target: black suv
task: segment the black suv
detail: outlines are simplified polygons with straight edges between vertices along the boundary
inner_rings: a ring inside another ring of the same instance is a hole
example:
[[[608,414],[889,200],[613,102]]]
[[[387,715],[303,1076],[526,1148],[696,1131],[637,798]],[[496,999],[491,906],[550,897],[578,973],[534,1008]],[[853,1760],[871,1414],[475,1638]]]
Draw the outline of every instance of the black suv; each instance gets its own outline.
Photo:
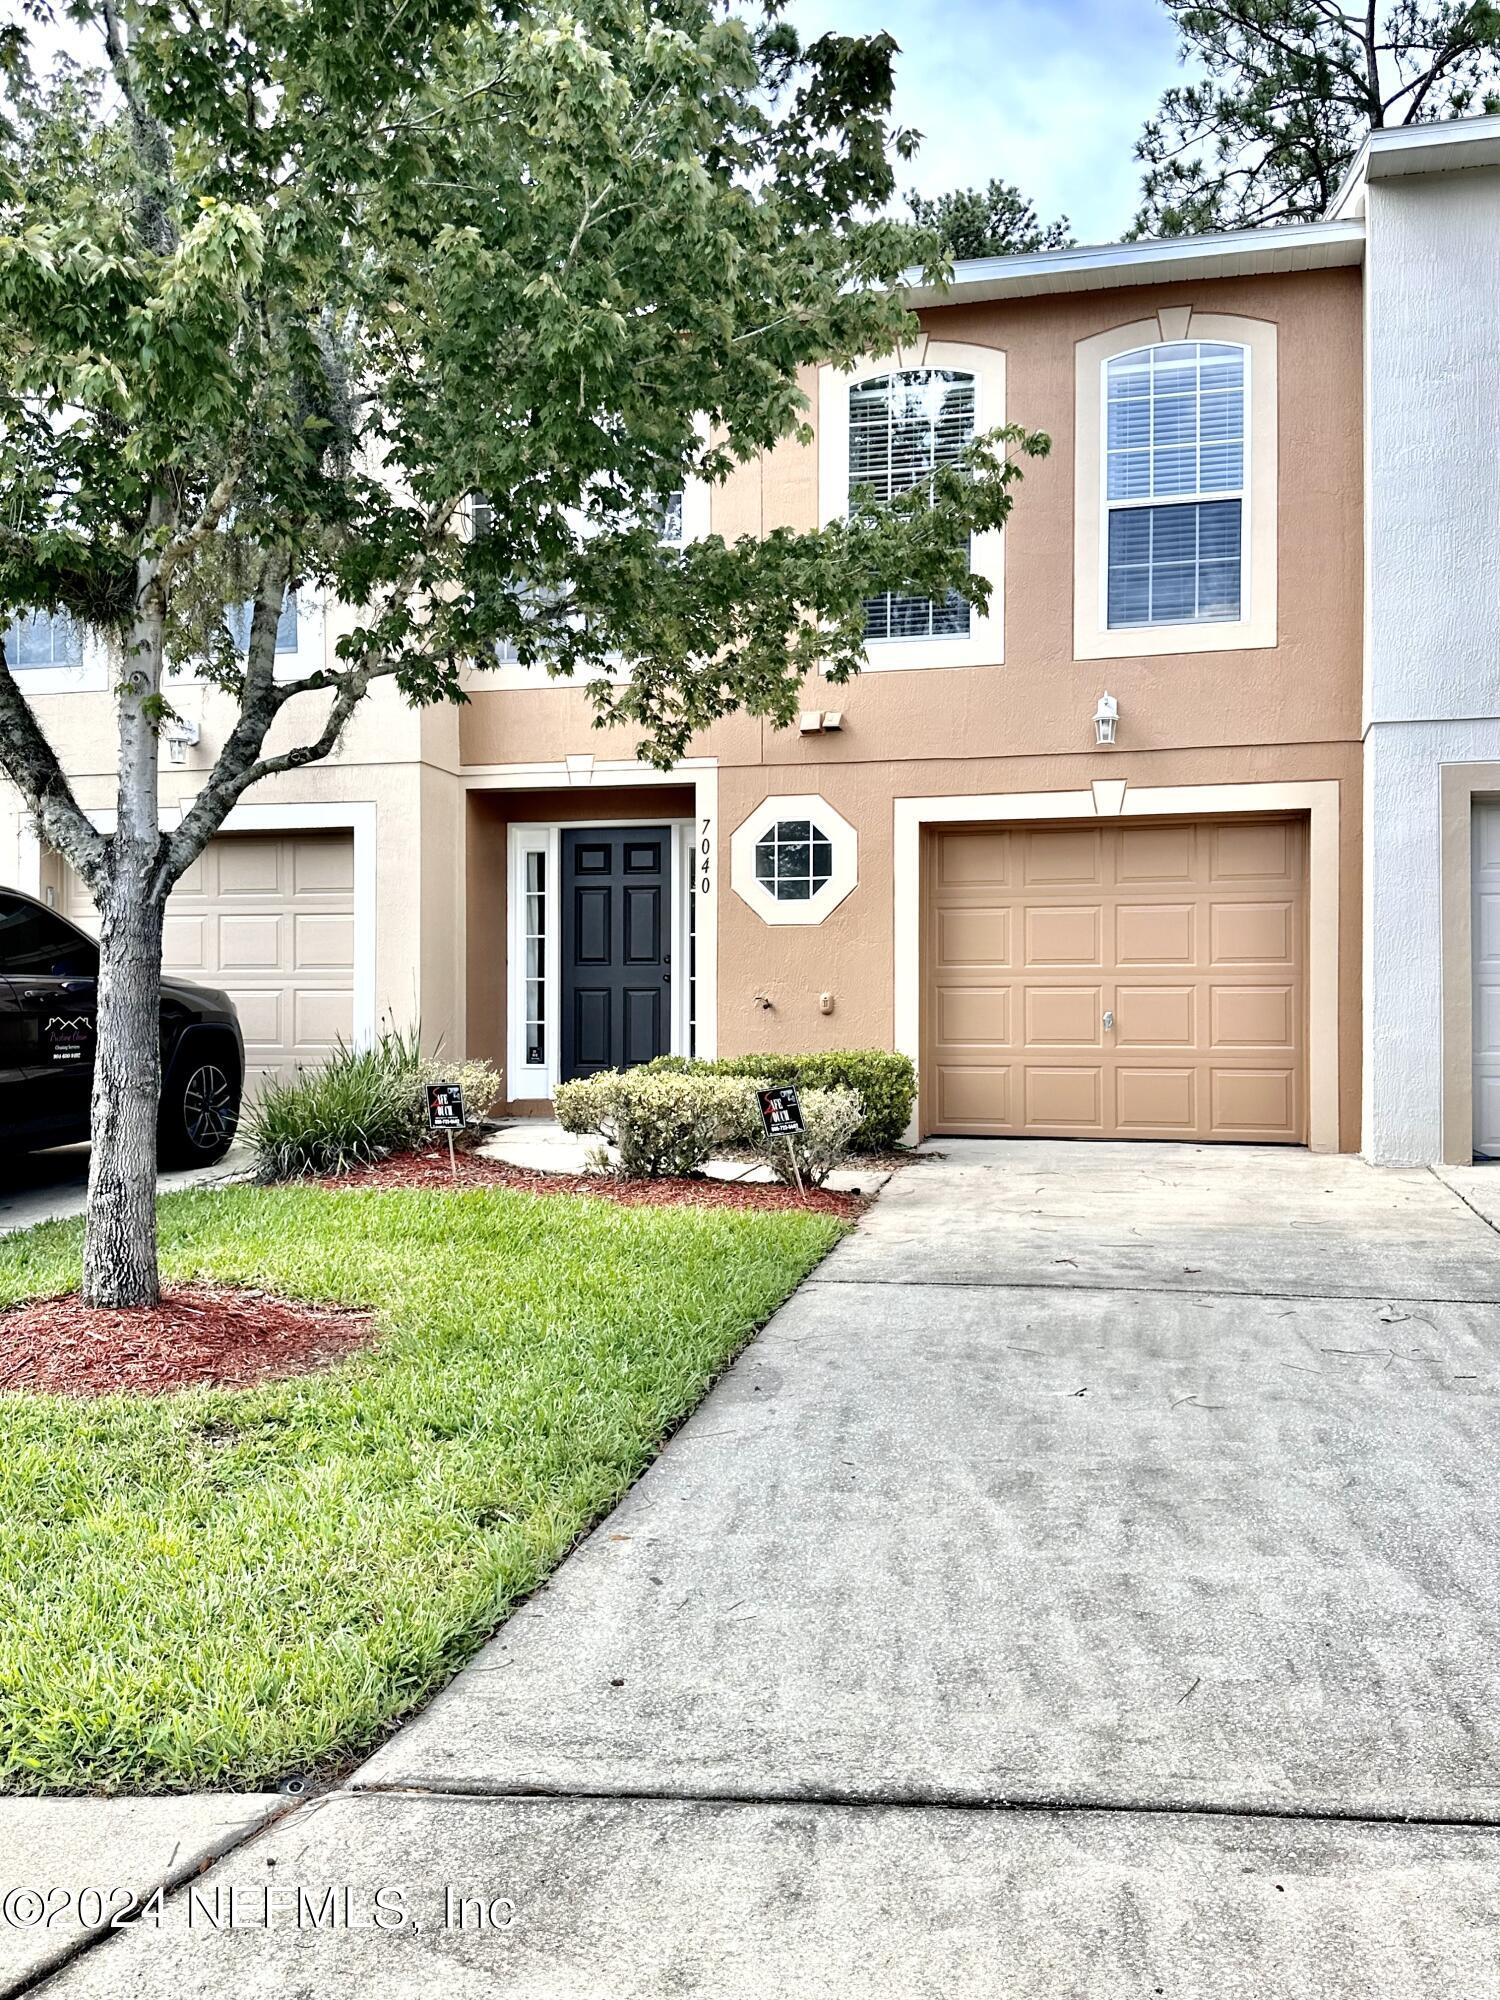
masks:
[[[24,1152],[88,1139],[97,1003],[98,946],[86,933],[38,901],[10,890],[0,890],[0,1134],[10,1149]],[[175,1167],[212,1164],[228,1151],[237,1125],[243,1074],[243,1040],[233,1005],[225,994],[169,976],[163,978],[160,1017],[162,1074],[159,1123],[160,1164]]]

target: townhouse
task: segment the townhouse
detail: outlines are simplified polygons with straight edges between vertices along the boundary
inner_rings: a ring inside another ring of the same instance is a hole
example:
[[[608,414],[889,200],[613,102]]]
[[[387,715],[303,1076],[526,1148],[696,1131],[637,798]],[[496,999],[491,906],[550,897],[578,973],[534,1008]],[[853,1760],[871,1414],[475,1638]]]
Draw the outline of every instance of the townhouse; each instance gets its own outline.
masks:
[[[285,1072],[389,1017],[502,1065],[511,1106],[539,1110],[559,1079],[657,1054],[890,1045],[918,1063],[920,1132],[1274,1142],[1402,1160],[1462,1159],[1500,1148],[1500,690],[1492,600],[1500,569],[1500,119],[1376,135],[1325,221],[1282,229],[963,263],[945,290],[914,295],[921,331],[903,354],[806,378],[815,445],[787,444],[716,489],[683,493],[669,532],[732,537],[832,519],[856,484],[895,489],[990,425],[1012,420],[1051,432],[1053,456],[1028,468],[1010,525],[971,552],[995,586],[988,613],[891,597],[871,602],[867,670],[849,686],[809,682],[796,728],[731,717],[667,774],[642,766],[627,735],[596,732],[584,692],[505,662],[470,677],[467,707],[411,712],[388,687],[370,698],[332,762],[258,787],[172,899],[168,962],[227,987],[240,1005],[253,1077]],[[8,648],[87,806],[109,806],[113,744],[107,663],[37,619]],[[188,724],[162,772],[168,814],[195,791],[228,724],[223,700],[205,685],[174,697]],[[0,876],[86,919],[87,900],[0,793]],[[338,636],[341,608],[294,605],[284,621],[283,648],[310,663]]]

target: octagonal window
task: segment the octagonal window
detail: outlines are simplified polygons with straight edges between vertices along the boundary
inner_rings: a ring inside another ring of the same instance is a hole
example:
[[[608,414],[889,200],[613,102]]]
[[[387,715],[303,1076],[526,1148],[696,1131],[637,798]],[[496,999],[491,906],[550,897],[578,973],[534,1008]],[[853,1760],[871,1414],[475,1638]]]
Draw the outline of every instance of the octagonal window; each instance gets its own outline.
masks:
[[[755,869],[757,882],[779,902],[809,901],[831,878],[833,870],[833,842],[814,821],[802,820],[778,820],[766,829],[755,845]]]

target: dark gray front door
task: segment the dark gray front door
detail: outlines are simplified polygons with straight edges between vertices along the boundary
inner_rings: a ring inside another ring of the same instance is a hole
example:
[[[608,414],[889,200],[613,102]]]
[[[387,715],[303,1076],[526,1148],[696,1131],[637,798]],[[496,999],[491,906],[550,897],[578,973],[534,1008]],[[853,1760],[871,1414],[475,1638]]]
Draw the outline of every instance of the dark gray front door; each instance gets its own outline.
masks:
[[[663,826],[565,830],[562,837],[562,1016],[561,1073],[564,1080],[641,1063],[670,1050],[671,996],[670,935],[670,830]]]

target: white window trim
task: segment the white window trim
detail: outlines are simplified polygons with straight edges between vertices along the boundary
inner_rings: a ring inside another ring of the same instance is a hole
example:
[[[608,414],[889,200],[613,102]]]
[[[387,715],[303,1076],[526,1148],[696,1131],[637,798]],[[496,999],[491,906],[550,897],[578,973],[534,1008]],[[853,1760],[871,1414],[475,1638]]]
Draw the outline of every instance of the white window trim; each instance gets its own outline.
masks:
[[[736,893],[768,926],[819,925],[858,885],[858,838],[855,828],[820,795],[775,795],[762,800],[731,837],[731,882]],[[828,838],[833,850],[831,877],[807,901],[779,901],[756,877],[755,846],[776,822],[789,819],[814,821]]]
[[[818,476],[820,525],[826,526],[846,514],[848,493],[849,393],[857,385],[895,372],[919,369],[949,369],[972,374],[975,384],[975,431],[978,436],[1005,423],[1005,352],[998,348],[925,337],[887,357],[863,360],[848,368],[821,367],[818,382]],[[972,611],[968,635],[871,641],[867,647],[865,671],[880,671],[1002,664],[1003,654],[1004,532],[993,529],[972,538],[971,568],[991,581],[992,593],[987,612]]]
[[[513,822],[508,830],[506,1007],[508,1068],[504,1096],[511,1101],[551,1098],[560,1079],[561,1017],[561,843],[563,832],[628,828],[634,825],[666,825],[670,835],[670,887],[671,983],[669,1053],[685,1056],[689,1039],[689,905],[686,870],[697,823],[679,819],[633,821],[616,818],[593,818],[560,822]],[[544,959],[545,1063],[537,1066],[526,1061],[525,882],[526,855],[535,851],[545,854],[544,911],[545,939]],[[704,988],[701,972],[704,945],[702,916],[706,898],[699,896],[700,1028],[698,1053],[705,1054],[701,1022]]]
[[[102,692],[111,685],[108,644],[91,631],[80,628],[81,658],[77,664],[21,667],[7,655],[7,665],[19,689],[27,696],[57,694]],[[3,627],[8,632],[9,626],[20,614],[4,614]]]
[[[1277,328],[1272,322],[1176,307],[1080,341],[1076,345],[1075,542],[1074,658],[1122,659],[1272,647],[1277,644]],[[1142,347],[1188,340],[1240,346],[1246,353],[1241,548],[1241,617],[1237,620],[1109,628],[1107,621],[1107,363]]]

